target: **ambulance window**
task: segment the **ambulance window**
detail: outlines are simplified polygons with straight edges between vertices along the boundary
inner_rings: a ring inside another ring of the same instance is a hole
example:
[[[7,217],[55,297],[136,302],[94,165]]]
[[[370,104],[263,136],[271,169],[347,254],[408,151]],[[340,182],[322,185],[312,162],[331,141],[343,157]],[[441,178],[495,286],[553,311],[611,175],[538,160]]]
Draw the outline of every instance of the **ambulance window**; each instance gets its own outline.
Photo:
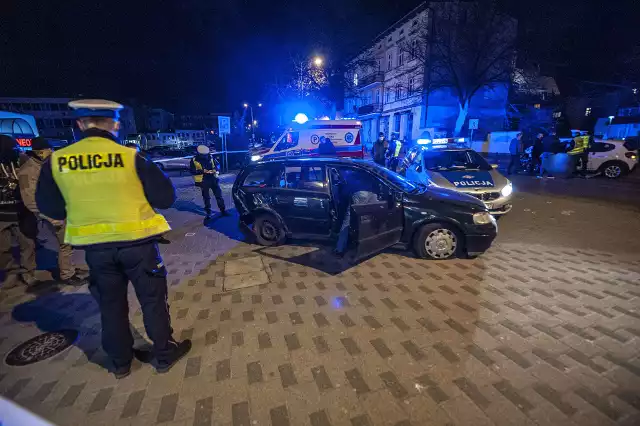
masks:
[[[299,132],[287,132],[282,139],[277,145],[273,151],[280,151],[292,148],[298,145],[299,136]]]

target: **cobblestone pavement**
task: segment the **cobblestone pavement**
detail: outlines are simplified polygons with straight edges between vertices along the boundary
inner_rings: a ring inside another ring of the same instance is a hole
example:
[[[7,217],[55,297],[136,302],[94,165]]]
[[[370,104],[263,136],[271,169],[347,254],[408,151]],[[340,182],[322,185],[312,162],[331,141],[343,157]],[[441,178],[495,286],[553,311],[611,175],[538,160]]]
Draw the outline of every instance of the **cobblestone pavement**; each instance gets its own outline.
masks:
[[[184,178],[176,178],[181,197],[175,208],[166,212],[174,229],[169,237],[174,243],[162,247],[170,276],[170,308],[177,337],[194,339],[193,351],[167,374],[157,375],[150,366],[136,363],[132,375],[118,382],[101,367],[107,362],[99,344],[100,324],[96,305],[84,288],[31,294],[21,289],[0,292],[0,354],[4,357],[14,346],[43,331],[75,327],[82,334],[74,346],[55,357],[26,367],[0,366],[0,394],[61,425],[313,425],[403,425],[640,425],[640,288],[639,187],[636,180],[621,182],[588,181],[564,183],[516,177],[517,194],[514,210],[499,222],[501,234],[490,251],[475,260],[423,261],[401,251],[388,251],[352,268],[331,258],[327,247],[292,245],[266,249],[242,242],[235,218],[222,218],[203,229],[199,196]],[[131,323],[143,334],[141,313],[132,297]],[[606,185],[605,195],[598,199],[598,185]],[[616,199],[617,184],[625,188]]]

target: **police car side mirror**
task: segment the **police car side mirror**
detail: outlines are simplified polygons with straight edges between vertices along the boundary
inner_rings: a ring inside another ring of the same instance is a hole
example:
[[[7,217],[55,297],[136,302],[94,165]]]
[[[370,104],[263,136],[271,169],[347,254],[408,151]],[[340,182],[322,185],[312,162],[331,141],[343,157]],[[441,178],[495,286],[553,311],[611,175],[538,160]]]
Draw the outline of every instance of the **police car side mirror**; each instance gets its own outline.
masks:
[[[497,164],[493,164],[490,166],[494,169],[498,169],[499,165]]]

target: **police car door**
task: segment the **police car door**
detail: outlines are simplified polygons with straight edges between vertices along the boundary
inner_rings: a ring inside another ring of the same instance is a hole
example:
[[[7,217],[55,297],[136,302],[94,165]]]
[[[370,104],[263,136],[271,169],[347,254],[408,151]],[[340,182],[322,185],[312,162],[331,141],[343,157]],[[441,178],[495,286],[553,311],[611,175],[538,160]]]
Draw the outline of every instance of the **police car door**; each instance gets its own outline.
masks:
[[[372,186],[377,193],[364,204],[355,204],[351,206],[351,226],[355,233],[356,253],[355,260],[360,260],[394,245],[399,242],[403,229],[403,222],[402,193],[396,191],[386,184],[368,173],[363,172],[363,178],[370,179]]]

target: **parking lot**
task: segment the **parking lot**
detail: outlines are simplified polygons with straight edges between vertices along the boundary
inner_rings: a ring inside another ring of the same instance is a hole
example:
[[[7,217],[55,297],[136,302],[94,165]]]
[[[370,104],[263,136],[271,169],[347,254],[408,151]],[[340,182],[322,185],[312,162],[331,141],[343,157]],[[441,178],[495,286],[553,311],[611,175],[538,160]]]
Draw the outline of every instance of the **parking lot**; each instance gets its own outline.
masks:
[[[75,346],[48,360],[22,367],[0,366],[0,393],[59,425],[319,425],[635,425],[640,424],[640,173],[636,173],[618,181],[541,179],[518,175],[513,179],[516,192],[513,211],[499,221],[499,235],[490,251],[474,260],[430,261],[417,259],[407,252],[389,250],[353,267],[331,256],[331,248],[300,243],[267,249],[247,243],[237,226],[237,217],[220,218],[203,227],[202,200],[188,177],[175,177],[180,199],[166,214],[173,228],[168,237],[173,243],[162,248],[169,274],[169,303],[176,337],[194,339],[194,348],[187,358],[165,375],[157,375],[149,365],[136,364],[132,375],[118,382],[102,368],[107,359],[100,348],[99,310],[85,289],[44,288],[37,293],[16,289],[0,293],[0,353],[3,357],[16,345],[45,331],[69,327],[81,331]],[[141,313],[132,294],[130,315],[135,328],[144,335]],[[229,191],[233,175],[223,177],[225,198],[231,206]]]

